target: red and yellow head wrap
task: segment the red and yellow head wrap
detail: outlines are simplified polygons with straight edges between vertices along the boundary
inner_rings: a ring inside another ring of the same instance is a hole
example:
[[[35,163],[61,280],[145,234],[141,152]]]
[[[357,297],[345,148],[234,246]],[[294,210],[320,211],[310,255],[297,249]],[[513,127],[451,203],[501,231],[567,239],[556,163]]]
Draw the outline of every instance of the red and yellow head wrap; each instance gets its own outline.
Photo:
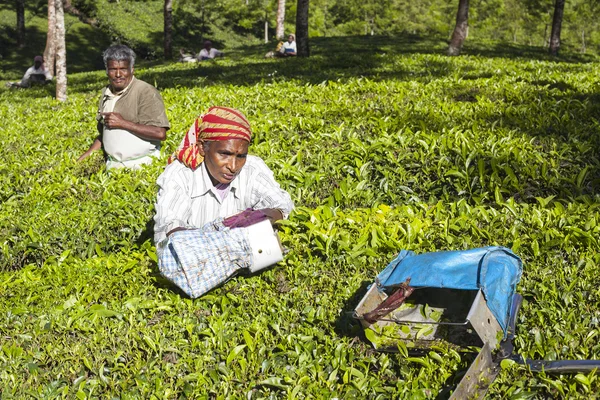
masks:
[[[168,163],[178,160],[188,167],[194,170],[203,162],[203,157],[199,151],[199,147],[206,141],[212,141],[236,139],[251,141],[251,130],[250,125],[245,116],[238,110],[231,108],[217,106],[209,108],[207,112],[196,119],[194,123],[190,128],[176,152],[169,158]]]

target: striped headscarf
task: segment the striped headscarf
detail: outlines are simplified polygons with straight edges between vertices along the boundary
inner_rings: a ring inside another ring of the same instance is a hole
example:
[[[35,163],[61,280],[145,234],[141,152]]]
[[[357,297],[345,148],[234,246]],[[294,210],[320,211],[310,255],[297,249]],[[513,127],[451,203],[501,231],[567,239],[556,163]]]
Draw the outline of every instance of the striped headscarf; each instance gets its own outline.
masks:
[[[203,161],[203,157],[199,151],[199,146],[202,146],[205,141],[214,141],[236,139],[241,139],[250,142],[252,136],[250,125],[245,116],[239,111],[233,108],[221,107],[216,106],[208,109],[206,113],[197,118],[188,131],[177,150],[171,156],[168,161],[169,164],[176,160],[178,160],[194,171]]]

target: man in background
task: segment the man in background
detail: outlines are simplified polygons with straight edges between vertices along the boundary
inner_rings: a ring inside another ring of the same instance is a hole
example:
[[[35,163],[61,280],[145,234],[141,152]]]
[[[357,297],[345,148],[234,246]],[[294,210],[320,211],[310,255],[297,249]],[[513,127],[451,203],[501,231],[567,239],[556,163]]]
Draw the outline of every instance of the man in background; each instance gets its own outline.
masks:
[[[284,57],[291,56],[296,56],[297,54],[297,48],[295,40],[295,36],[291,33],[288,37],[288,41],[283,43],[279,51],[280,53],[279,55]]]
[[[204,48],[199,52],[198,57],[198,61],[202,61],[215,58],[224,56],[224,53],[214,48],[212,48],[212,43],[209,39],[204,42]]]
[[[270,51],[266,53],[265,58],[282,57],[288,57],[297,55],[297,48],[295,40],[295,36],[293,34],[289,34],[288,41],[284,42],[278,42],[275,51]]]
[[[8,87],[27,88],[31,87],[32,84],[45,84],[51,82],[52,76],[49,71],[46,70],[43,61],[43,57],[38,55],[34,57],[34,65],[27,69],[21,81],[6,84]]]
[[[78,161],[85,159],[93,152],[102,148],[105,152],[107,169],[116,168],[125,168],[138,169],[142,165],[151,163],[153,159],[160,156],[161,142],[166,139],[166,132],[170,127],[166,114],[164,104],[160,94],[156,88],[149,84],[135,78],[134,73],[135,54],[132,49],[124,45],[115,45],[108,48],[103,54],[109,84],[103,91],[99,104],[97,116],[97,127],[99,134],[88,150],[79,157]]]

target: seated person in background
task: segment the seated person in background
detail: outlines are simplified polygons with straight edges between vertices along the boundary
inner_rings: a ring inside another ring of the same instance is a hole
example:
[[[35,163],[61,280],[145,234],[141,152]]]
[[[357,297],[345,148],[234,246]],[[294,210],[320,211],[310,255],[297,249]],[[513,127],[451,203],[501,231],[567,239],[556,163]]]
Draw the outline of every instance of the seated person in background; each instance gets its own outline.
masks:
[[[204,48],[199,52],[198,56],[198,60],[201,61],[210,59],[214,59],[216,57],[220,57],[225,56],[223,52],[216,49],[212,48],[212,43],[209,39],[204,42]]]
[[[291,33],[288,37],[288,41],[283,43],[283,44],[279,50],[279,54],[278,55],[283,57],[290,56],[296,56],[297,54],[297,49],[295,40],[295,36]]]
[[[166,132],[170,127],[161,95],[155,87],[134,77],[135,52],[125,45],[113,45],[103,52],[103,59],[110,84],[103,91],[100,100],[96,118],[99,135],[87,151],[79,157],[78,161],[85,159],[93,152],[102,148],[107,156],[106,164],[107,169],[116,168],[127,168],[138,169],[144,164],[150,164],[155,157],[160,157],[160,143],[166,139]]]
[[[237,110],[223,107],[211,107],[206,113],[198,118],[190,128],[178,150],[170,157],[169,164],[157,181],[159,188],[156,205],[155,226],[155,240],[161,273],[192,297],[198,297],[227,279],[238,270],[251,267],[252,252],[250,246],[252,240],[245,229],[233,229],[235,223],[241,220],[268,220],[272,222],[288,217],[294,206],[289,195],[275,180],[272,172],[261,158],[247,154],[251,138],[250,125],[243,114]],[[189,263],[182,259],[195,257],[196,262]]]
[[[27,70],[21,81],[13,83],[8,83],[7,86],[12,87],[29,88],[33,84],[45,84],[51,82],[52,76],[49,71],[46,70],[44,65],[42,56],[34,56],[34,65]]]
[[[199,61],[193,53],[186,53],[185,49],[181,48],[180,48],[179,52],[180,52],[179,62],[192,62],[194,63]]]

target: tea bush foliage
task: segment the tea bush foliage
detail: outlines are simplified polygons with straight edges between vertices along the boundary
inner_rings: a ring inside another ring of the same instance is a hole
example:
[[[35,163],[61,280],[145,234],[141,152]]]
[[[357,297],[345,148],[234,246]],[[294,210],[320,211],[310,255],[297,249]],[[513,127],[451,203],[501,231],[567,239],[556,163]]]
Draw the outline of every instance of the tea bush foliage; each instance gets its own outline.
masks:
[[[597,62],[542,60],[508,53],[482,57],[472,47],[469,55],[451,59],[440,54],[444,43],[416,43],[411,47],[400,47],[397,40],[348,38],[350,54],[326,39],[315,42],[311,59],[263,60],[255,48],[231,54],[229,58],[194,66],[173,64],[135,70],[138,77],[156,85],[163,95],[172,125],[163,153],[173,152],[193,119],[210,105],[235,106],[247,114],[256,135],[250,151],[264,158],[298,207],[281,228],[282,243],[291,250],[283,262],[263,274],[236,277],[198,300],[187,299],[159,276],[151,235],[155,182],[164,167],[164,160],[137,172],[105,172],[99,153],[79,165],[74,161],[95,138],[94,118],[97,96],[106,79],[102,71],[70,75],[69,100],[63,104],[53,101],[49,87],[20,91],[0,90],[0,311],[0,391],[2,398],[367,398],[433,398],[450,392],[474,357],[438,346],[419,357],[412,357],[399,345],[399,354],[374,353],[350,314],[377,273],[403,248],[421,252],[500,245],[512,248],[524,261],[524,276],[517,289],[525,298],[518,323],[515,351],[531,359],[599,359],[600,351],[598,328],[600,294],[598,239],[600,231],[600,185]],[[520,366],[507,363],[488,394],[493,398],[587,398],[600,391],[597,373],[564,375],[535,374]]]

